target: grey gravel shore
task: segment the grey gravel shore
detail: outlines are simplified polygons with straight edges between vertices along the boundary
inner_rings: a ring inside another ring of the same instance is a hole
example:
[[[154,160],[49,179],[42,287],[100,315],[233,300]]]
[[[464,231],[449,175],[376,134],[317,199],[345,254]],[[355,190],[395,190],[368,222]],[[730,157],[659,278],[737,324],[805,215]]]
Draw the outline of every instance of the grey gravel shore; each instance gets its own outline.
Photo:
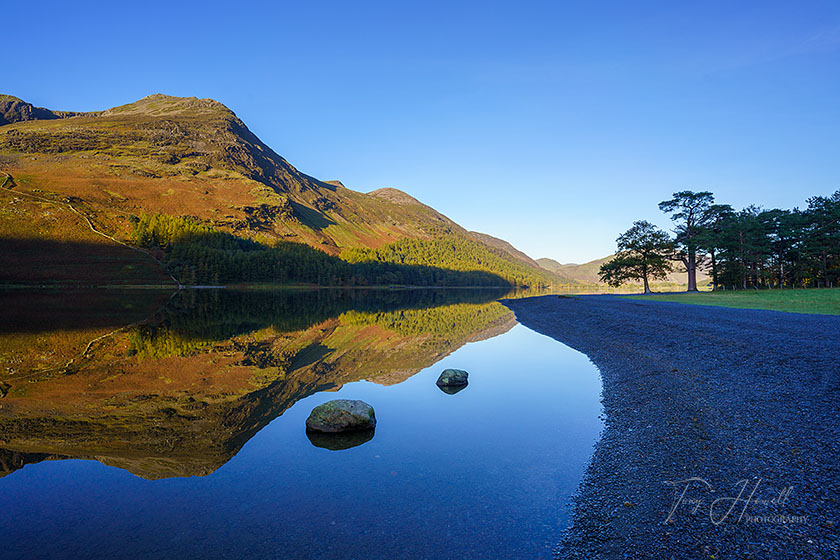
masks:
[[[606,426],[575,500],[572,527],[564,534],[556,552],[559,558],[751,559],[840,558],[840,329],[840,317],[735,309],[625,299],[613,296],[543,297],[502,301],[515,312],[518,322],[586,354],[601,371]]]

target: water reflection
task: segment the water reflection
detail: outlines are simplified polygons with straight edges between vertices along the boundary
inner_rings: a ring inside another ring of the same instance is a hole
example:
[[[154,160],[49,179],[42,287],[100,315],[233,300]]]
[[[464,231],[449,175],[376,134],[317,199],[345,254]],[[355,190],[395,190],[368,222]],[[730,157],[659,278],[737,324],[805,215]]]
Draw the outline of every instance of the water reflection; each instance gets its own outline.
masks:
[[[462,385],[453,386],[449,385],[443,386],[445,385],[437,385],[440,390],[445,393],[450,395],[454,395],[467,388],[469,383],[466,383]]]
[[[92,458],[149,479],[210,474],[223,465],[257,432],[301,398],[363,379],[384,385],[399,383],[467,343],[507,332],[515,323],[512,313],[494,301],[507,294],[497,290],[327,290],[247,291],[184,291],[174,296],[152,292],[63,293],[55,292],[0,293],[0,348],[0,379],[4,395],[0,403],[0,477],[30,463],[66,458]],[[369,440],[312,440],[312,444],[329,449],[345,449]]]
[[[306,434],[313,446],[334,451],[340,450],[344,450],[359,446],[373,439],[375,432],[374,428],[369,430],[362,430],[340,433],[328,433],[307,431]]]
[[[547,558],[569,518],[566,503],[576,488],[600,428],[597,372],[585,356],[518,324],[491,292],[325,292],[207,292],[157,296],[158,308],[143,300],[152,294],[112,299],[97,310],[94,297],[78,297],[90,307],[79,311],[46,295],[65,316],[50,324],[50,309],[33,309],[31,316],[48,323],[0,332],[0,378],[11,387],[0,401],[0,475],[0,534],[6,555],[16,558],[157,558]],[[361,399],[375,407],[378,423],[374,433],[307,435],[304,424],[312,409],[335,398]],[[452,396],[439,392],[435,380],[445,368],[465,368],[471,373],[469,389]]]

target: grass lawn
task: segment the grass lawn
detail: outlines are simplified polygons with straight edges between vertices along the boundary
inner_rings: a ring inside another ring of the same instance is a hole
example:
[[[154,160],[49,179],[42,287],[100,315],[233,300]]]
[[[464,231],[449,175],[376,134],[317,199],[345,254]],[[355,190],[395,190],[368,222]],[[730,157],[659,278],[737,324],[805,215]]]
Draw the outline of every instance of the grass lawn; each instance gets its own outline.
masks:
[[[665,301],[699,305],[706,305],[750,309],[764,309],[790,312],[820,314],[840,315],[840,287],[830,289],[801,289],[729,291],[652,295],[624,296],[634,299]]]

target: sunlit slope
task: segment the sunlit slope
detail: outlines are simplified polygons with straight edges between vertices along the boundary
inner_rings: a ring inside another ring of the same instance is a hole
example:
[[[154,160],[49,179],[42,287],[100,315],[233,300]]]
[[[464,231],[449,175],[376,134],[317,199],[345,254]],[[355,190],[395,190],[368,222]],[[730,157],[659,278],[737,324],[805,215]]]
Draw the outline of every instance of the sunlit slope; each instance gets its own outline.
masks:
[[[278,240],[302,242],[334,256],[348,249],[381,248],[405,238],[426,241],[449,237],[487,249],[496,257],[550,282],[551,274],[471,234],[442,214],[396,189],[382,189],[366,194],[345,188],[339,181],[323,182],[302,173],[258,139],[233,112],[214,100],[153,95],[131,104],[94,113],[74,113],[22,108],[8,109],[6,121],[0,121],[0,169],[12,176],[7,188],[15,192],[61,200],[100,220],[107,233],[120,241],[130,240],[131,218],[145,213],[192,217],[200,222],[240,236],[269,242]],[[66,237],[74,236],[80,225],[68,222],[62,225]]]

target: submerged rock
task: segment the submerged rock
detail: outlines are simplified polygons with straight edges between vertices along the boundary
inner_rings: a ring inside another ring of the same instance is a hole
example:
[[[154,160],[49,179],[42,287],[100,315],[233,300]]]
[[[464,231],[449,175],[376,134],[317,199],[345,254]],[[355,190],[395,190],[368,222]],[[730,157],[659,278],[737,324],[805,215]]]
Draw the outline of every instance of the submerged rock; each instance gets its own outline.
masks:
[[[436,383],[440,387],[455,387],[468,385],[468,372],[456,369],[445,369],[440,375]]]
[[[374,409],[368,404],[359,400],[336,399],[315,407],[306,421],[306,429],[310,432],[321,432],[332,433],[373,429],[376,424]]]
[[[365,429],[346,432],[330,433],[307,431],[307,436],[313,446],[330,450],[342,450],[347,449],[361,445],[369,441],[375,436],[375,429]]]

